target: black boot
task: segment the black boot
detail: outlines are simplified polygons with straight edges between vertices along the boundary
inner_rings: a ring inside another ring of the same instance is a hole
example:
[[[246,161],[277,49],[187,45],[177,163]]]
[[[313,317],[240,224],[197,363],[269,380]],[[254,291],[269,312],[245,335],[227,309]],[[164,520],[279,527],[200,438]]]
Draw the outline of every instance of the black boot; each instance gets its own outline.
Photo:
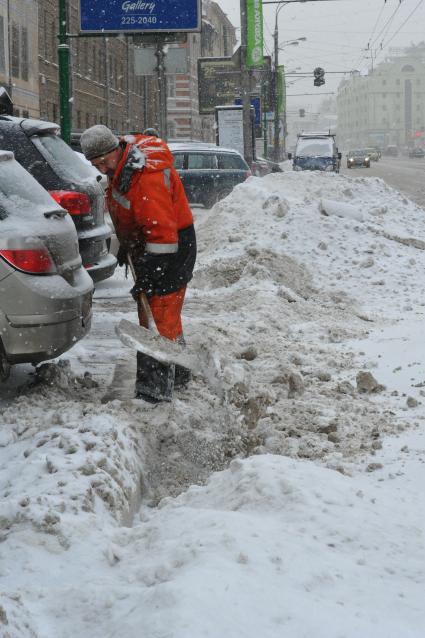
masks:
[[[136,398],[140,398],[152,403],[157,403],[163,401],[171,401],[173,393],[174,383],[175,366],[161,363],[152,357],[137,351],[137,371],[135,391],[136,391]]]
[[[175,371],[174,388],[184,388],[190,381],[192,377],[190,370],[183,366],[176,364],[175,367]],[[175,340],[184,347],[186,344],[183,333]]]
[[[182,388],[186,386],[190,381],[192,377],[190,370],[180,365],[176,364],[175,367],[175,371],[174,388]]]

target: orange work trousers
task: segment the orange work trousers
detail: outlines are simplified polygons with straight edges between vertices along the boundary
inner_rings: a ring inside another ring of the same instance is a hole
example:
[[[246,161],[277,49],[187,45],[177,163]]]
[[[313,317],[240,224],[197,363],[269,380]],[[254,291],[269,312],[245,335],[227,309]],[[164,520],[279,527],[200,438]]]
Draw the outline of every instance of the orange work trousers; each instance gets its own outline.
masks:
[[[160,334],[165,337],[171,340],[177,340],[183,333],[181,315],[186,290],[186,286],[175,292],[165,295],[149,297],[149,305],[157,327]],[[147,318],[141,306],[138,302],[138,313],[140,326],[148,327]]]

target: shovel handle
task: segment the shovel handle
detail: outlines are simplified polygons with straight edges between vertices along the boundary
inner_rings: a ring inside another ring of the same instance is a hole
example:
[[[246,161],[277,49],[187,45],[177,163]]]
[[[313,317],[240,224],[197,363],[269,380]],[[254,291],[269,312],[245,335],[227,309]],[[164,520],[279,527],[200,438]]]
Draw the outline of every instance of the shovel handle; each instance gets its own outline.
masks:
[[[139,291],[139,298],[140,305],[147,319],[148,329],[154,333],[158,335],[160,334],[156,325],[149,303],[146,293],[143,291]],[[127,259],[134,282],[136,282],[136,275],[131,257],[127,251]]]

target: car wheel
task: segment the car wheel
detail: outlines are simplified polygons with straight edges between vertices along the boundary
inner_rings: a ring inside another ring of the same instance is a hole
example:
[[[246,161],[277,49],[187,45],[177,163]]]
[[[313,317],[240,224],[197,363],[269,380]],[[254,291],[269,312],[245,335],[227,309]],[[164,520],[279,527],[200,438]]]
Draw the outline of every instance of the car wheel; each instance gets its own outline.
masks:
[[[215,194],[211,194],[211,195],[203,197],[200,201],[204,206],[206,208],[212,208],[216,202],[217,201],[216,196]]]
[[[219,191],[216,196],[216,202],[217,202],[223,199],[229,195],[232,191],[232,189],[223,189]]]
[[[4,352],[0,344],[0,381],[6,381],[8,378],[10,374],[11,366],[9,362],[7,360]]]

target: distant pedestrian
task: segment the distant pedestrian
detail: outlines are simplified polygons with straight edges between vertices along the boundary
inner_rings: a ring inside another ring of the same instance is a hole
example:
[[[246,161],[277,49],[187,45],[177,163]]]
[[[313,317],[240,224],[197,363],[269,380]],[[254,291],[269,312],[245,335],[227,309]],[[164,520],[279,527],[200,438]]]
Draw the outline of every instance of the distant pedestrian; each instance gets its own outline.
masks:
[[[107,203],[120,245],[119,262],[126,263],[126,254],[131,257],[136,276],[132,294],[137,302],[140,325],[147,327],[147,319],[140,303],[140,291],[147,295],[152,313],[159,331],[164,337],[184,343],[181,316],[187,284],[192,277],[196,256],[196,239],[192,214],[180,179],[173,166],[173,157],[166,143],[155,135],[142,135],[136,134],[118,137],[106,126],[96,124],[82,133],[80,143],[85,157],[101,172],[108,175]],[[179,366],[165,365],[138,351],[137,359],[136,397],[152,402],[171,399],[170,388],[185,384],[190,378],[189,371]]]

